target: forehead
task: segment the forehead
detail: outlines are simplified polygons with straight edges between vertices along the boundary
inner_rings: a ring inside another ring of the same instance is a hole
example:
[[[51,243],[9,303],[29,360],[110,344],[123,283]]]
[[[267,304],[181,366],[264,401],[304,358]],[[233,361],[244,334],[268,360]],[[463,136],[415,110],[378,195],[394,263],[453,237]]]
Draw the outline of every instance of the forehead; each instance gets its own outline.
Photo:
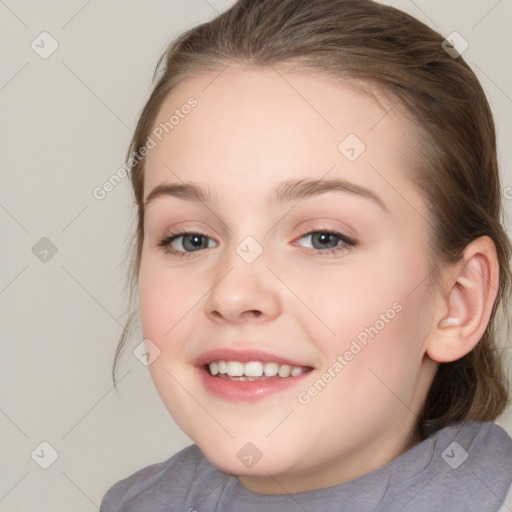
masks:
[[[265,198],[276,183],[292,177],[329,178],[341,177],[363,186],[370,184],[379,196],[389,197],[397,194],[396,187],[401,188],[410,196],[417,195],[405,178],[405,169],[410,168],[411,126],[390,98],[379,95],[378,102],[359,90],[355,83],[336,81],[303,72],[281,71],[273,68],[231,67],[227,69],[195,76],[181,83],[164,101],[153,125],[153,134],[159,130],[161,141],[154,136],[157,145],[146,157],[145,196],[157,185],[165,182],[188,181],[207,185],[215,196],[222,190],[238,190],[250,187],[254,197]],[[196,101],[194,108],[186,107],[191,97]],[[420,197],[411,197],[411,201],[420,201]]]

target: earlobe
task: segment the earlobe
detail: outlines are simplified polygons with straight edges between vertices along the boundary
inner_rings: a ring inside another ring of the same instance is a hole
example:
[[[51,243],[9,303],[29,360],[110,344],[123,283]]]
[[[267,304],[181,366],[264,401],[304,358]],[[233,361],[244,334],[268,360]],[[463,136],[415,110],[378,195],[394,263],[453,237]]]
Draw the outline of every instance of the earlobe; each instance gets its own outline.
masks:
[[[442,297],[441,318],[436,319],[436,324],[427,345],[426,354],[433,360],[437,362],[450,362],[459,359],[471,351],[477,344],[486,330],[497,294],[499,282],[499,266],[495,246],[491,239],[486,236],[469,243],[464,252],[463,265],[458,265],[455,271],[451,270],[447,278],[448,284]]]

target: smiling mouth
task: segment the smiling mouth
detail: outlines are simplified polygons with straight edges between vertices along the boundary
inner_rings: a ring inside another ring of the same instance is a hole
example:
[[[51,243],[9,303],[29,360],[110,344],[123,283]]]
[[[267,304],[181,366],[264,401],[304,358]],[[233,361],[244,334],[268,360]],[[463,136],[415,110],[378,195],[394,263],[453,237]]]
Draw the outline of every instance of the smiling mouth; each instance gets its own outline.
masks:
[[[205,370],[213,377],[225,380],[234,381],[260,381],[272,379],[276,379],[280,380],[299,376],[307,372],[312,370],[312,367],[306,366],[295,366],[269,361],[271,362],[251,361],[247,362],[219,360],[208,363],[204,366]]]

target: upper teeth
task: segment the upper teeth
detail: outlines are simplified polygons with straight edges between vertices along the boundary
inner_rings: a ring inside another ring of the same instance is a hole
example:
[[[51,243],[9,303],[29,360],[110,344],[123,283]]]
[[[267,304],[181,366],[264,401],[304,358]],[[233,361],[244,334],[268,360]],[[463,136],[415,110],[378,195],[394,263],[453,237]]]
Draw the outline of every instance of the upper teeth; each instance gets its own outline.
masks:
[[[235,361],[229,361],[222,360],[209,363],[209,368],[212,375],[223,374],[233,377],[237,376],[260,377],[264,375],[268,377],[272,377],[278,375],[282,377],[296,376],[303,373],[303,367],[286,365],[286,364],[281,365],[275,362],[267,362],[251,361],[246,363]]]

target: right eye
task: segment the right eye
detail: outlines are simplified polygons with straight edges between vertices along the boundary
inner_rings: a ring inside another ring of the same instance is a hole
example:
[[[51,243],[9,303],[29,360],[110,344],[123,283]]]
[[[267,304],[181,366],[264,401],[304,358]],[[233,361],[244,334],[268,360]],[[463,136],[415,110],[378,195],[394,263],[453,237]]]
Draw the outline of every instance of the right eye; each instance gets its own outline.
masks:
[[[208,240],[214,241],[207,236],[197,232],[189,231],[191,232],[183,232],[169,233],[158,242],[158,246],[162,248],[167,253],[177,257],[183,257],[192,252],[197,252],[212,246],[208,244]]]

